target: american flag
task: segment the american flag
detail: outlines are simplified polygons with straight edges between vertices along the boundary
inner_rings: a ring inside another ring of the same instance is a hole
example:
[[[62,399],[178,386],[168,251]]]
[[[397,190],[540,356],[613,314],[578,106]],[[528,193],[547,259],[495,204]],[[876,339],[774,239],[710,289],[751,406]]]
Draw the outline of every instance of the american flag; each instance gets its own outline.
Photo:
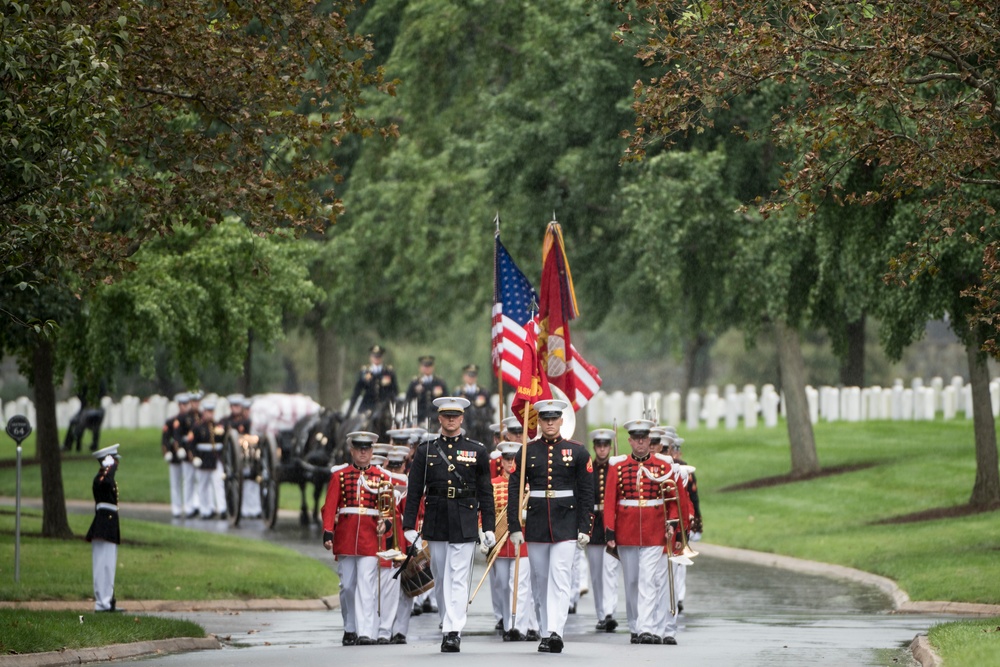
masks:
[[[538,296],[531,284],[514,262],[500,240],[499,235],[495,236],[495,279],[494,302],[492,317],[492,356],[495,375],[498,371],[504,382],[514,387],[521,385],[520,372],[528,339],[528,326],[537,327],[537,312]],[[600,388],[602,381],[596,368],[584,360],[574,346],[570,346],[570,364],[576,380],[576,396],[568,397],[575,411],[584,406]]]

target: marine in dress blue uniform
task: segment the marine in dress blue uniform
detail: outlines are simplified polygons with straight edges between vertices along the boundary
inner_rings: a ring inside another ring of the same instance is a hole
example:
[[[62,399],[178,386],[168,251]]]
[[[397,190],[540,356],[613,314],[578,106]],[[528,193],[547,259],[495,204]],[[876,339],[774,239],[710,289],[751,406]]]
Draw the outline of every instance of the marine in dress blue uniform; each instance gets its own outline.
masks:
[[[381,345],[374,345],[369,351],[370,364],[361,368],[351,398],[348,411],[348,417],[360,396],[361,402],[358,408],[358,412],[373,411],[379,405],[395,399],[399,392],[396,374],[392,367],[384,364],[383,360],[385,351]]]
[[[420,374],[412,379],[405,395],[405,400],[408,404],[415,401],[416,407],[416,420],[421,423],[436,416],[437,411],[432,402],[437,398],[448,396],[448,389],[445,381],[434,373],[435,359],[432,355],[426,355],[419,358]]]
[[[118,491],[115,476],[120,458],[118,454],[119,444],[95,451],[93,455],[100,463],[100,469],[94,479],[92,488],[95,505],[95,515],[85,539],[92,544],[92,565],[95,611],[100,612],[112,612],[117,610],[114,589],[117,558],[117,549],[120,542],[120,528],[118,510]]]
[[[438,410],[440,434],[417,448],[409,472],[407,499],[403,520],[404,535],[410,543],[418,544],[416,528],[419,507],[424,503],[422,538],[429,543],[431,566],[442,617],[442,652],[458,652],[465,623],[469,589],[468,584],[481,523],[486,546],[495,544],[495,510],[487,449],[483,444],[465,437],[461,428],[464,411],[469,405],[468,400],[458,397],[442,397],[433,401]]]
[[[560,433],[563,411],[569,409],[569,403],[559,400],[544,400],[532,404],[538,413],[541,436],[527,445],[524,470],[528,496],[526,523],[522,528],[519,512],[507,512],[510,541],[516,546],[525,541],[529,543],[528,556],[532,573],[532,587],[540,617],[540,625],[543,637],[537,649],[541,652],[561,653],[564,645],[563,633],[571,602],[572,567],[576,548],[584,549],[590,540],[594,502],[593,469],[590,455],[581,443],[564,439]],[[509,497],[510,507],[520,507],[520,475],[512,475],[510,479]]]

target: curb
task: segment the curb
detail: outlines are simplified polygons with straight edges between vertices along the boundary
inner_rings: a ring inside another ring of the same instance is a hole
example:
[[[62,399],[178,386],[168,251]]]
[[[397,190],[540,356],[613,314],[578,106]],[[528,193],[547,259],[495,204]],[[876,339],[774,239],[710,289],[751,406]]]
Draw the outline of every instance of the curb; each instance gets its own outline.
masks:
[[[917,635],[911,643],[910,649],[914,659],[918,661],[922,667],[940,667],[944,664],[942,660],[936,653],[931,646],[927,635]]]
[[[122,613],[175,612],[227,611],[325,611],[339,608],[339,596],[333,595],[314,600],[258,599],[254,600],[215,600],[193,601],[161,600],[133,601],[123,601],[125,608],[118,610]],[[72,611],[93,612],[93,600],[88,600],[75,601],[0,601],[0,608],[42,611]]]
[[[0,662],[6,667],[54,667],[73,664],[124,659],[156,654],[193,651],[198,650],[221,649],[221,644],[215,636],[202,638],[177,638],[111,645],[96,648],[78,649],[18,655],[8,655],[0,658]]]

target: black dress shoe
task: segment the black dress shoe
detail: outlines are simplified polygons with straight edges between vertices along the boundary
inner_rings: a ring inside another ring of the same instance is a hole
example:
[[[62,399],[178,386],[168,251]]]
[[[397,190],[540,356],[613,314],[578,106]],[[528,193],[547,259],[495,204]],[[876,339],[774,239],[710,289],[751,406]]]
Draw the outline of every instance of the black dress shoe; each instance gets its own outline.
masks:
[[[570,606],[568,612],[570,614],[576,614],[576,605],[574,604]]]
[[[683,601],[678,601],[677,606],[677,610],[678,614],[683,613],[684,609],[684,606]]]
[[[652,640],[651,644],[658,645],[662,644],[662,639],[659,635],[653,634],[652,636]]]
[[[618,622],[609,615],[605,619],[605,631],[609,633],[614,633],[618,626]]]
[[[192,519],[198,516],[199,512],[196,510],[192,510],[192,511],[186,514],[184,518],[191,519]]]
[[[494,628],[497,633],[502,635],[504,632],[503,620],[502,619],[497,621]]]
[[[528,630],[524,637],[525,641],[540,641],[540,635],[537,630]]]
[[[422,606],[422,611],[428,613],[434,611],[432,604],[429,598],[423,601]]]
[[[668,645],[677,645],[677,641],[675,637],[671,636],[666,636],[662,638],[662,643]]]
[[[366,636],[359,636],[357,639],[357,645],[374,645],[376,641],[371,638]]]
[[[645,631],[644,633],[639,634],[638,641],[639,644],[654,644],[654,635]]]
[[[400,633],[396,633],[390,638],[389,643],[392,644],[407,644],[406,636]]]
[[[453,631],[444,636],[441,646],[441,652],[460,652],[460,645],[461,641],[458,632]]]
[[[523,641],[524,638],[518,629],[512,629],[504,633],[503,638],[504,641]]]
[[[422,605],[419,603],[414,603],[411,613],[412,616],[420,616],[423,612]]]
[[[549,638],[548,646],[550,653],[561,653],[564,645],[562,638],[556,633],[552,633]]]
[[[219,514],[219,518],[222,520],[227,520],[228,518],[228,513],[224,511]]]
[[[599,631],[606,631],[606,619],[602,619],[597,622],[595,630]]]
[[[386,645],[390,644],[390,639],[385,637],[379,637],[376,641],[377,646],[378,645]]]
[[[536,651],[546,653],[550,652],[549,643],[549,638],[542,638]]]
[[[355,646],[358,642],[358,637],[356,633],[352,632],[345,632],[342,639],[342,646]]]
[[[639,642],[639,635],[636,633],[631,633],[630,638],[630,643],[633,644],[638,644]]]

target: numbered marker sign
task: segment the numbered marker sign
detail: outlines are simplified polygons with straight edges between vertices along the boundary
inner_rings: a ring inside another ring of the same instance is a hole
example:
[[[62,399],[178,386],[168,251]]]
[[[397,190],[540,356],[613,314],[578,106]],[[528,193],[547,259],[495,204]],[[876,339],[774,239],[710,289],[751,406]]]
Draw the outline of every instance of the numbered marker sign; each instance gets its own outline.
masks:
[[[32,428],[26,417],[22,415],[15,415],[8,420],[6,427],[6,431],[9,436],[16,441],[18,447],[31,434]]]

